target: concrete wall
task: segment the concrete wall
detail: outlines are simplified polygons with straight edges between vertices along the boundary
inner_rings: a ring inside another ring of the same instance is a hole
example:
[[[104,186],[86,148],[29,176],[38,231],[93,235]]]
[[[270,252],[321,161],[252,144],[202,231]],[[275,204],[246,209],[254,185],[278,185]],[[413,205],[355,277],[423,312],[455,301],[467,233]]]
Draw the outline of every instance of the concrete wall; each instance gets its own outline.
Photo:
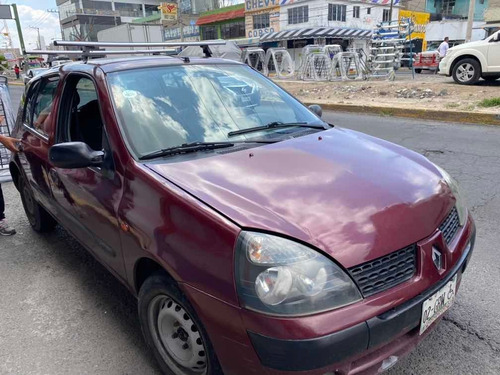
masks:
[[[447,20],[445,21],[435,21],[428,24],[426,28],[426,38],[428,42],[437,41],[442,41],[447,35],[451,41],[465,41],[467,20]],[[486,35],[484,30],[479,28],[485,24],[484,22],[474,22],[472,36],[472,41],[483,39]]]

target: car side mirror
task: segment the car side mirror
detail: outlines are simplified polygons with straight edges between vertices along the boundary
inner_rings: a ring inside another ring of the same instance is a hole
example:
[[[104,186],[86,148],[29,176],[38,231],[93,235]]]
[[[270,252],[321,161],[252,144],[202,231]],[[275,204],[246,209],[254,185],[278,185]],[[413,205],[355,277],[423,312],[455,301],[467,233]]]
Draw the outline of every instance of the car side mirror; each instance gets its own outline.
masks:
[[[57,144],[51,147],[49,151],[49,160],[55,167],[65,169],[73,169],[91,167],[97,167],[102,165],[104,158],[104,152],[91,149],[86,143],[80,142],[67,142],[65,143]]]
[[[500,33],[498,33],[489,41],[492,42],[499,42],[500,40]]]
[[[315,105],[310,105],[308,108],[320,118],[322,117],[322,112],[323,114],[322,107],[319,105],[313,104]]]

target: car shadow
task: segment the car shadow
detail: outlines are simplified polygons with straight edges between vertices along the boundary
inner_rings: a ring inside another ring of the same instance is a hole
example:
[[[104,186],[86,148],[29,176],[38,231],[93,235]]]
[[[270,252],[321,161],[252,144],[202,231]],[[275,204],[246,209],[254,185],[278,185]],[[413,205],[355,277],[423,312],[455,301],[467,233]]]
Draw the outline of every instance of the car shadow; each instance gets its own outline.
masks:
[[[137,300],[121,282],[102,265],[70,234],[63,228],[59,224],[52,233],[38,235],[40,241],[46,242],[42,248],[50,248],[52,255],[51,259],[57,262],[62,271],[72,272],[73,279],[79,287],[79,292],[84,294],[84,299],[92,300],[95,310],[105,313],[107,317],[115,320],[116,325],[112,325],[114,330],[125,332],[130,343],[135,356],[144,357],[144,362],[149,363],[154,374],[161,372],[153,355],[148,348],[143,338],[137,314]]]

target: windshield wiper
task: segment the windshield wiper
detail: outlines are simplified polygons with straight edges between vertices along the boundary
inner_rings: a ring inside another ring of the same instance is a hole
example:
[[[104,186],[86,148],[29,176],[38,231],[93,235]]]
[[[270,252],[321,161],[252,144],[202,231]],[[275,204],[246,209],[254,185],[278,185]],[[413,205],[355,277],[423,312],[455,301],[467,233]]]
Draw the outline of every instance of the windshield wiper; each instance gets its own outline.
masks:
[[[190,153],[194,152],[224,148],[232,147],[236,144],[245,143],[275,143],[275,140],[252,140],[231,142],[227,142],[223,141],[219,142],[195,142],[187,143],[177,146],[169,148],[157,150],[139,157],[139,160],[147,160],[165,156],[170,156],[178,154]]]
[[[312,128],[326,130],[324,126],[318,125],[313,125],[306,122],[292,122],[288,123],[278,122],[272,122],[266,125],[237,130],[229,132],[227,135],[229,137],[263,130],[279,128],[294,127],[292,126],[301,127]]]

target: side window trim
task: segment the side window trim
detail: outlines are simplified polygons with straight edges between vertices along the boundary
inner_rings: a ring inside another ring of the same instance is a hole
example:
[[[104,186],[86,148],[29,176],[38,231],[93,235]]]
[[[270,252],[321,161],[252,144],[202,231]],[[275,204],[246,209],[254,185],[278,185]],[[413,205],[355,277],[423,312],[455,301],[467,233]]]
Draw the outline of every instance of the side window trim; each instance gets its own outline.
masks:
[[[32,84],[28,90],[27,97],[28,95],[23,113],[23,117],[22,122],[23,128],[35,136],[47,143],[49,140],[49,136],[41,132],[33,126],[33,121],[34,113],[37,102],[38,96],[43,83],[48,80],[55,78],[60,79],[59,74],[54,74],[56,75],[51,75],[38,80]],[[26,111],[28,108],[29,105],[29,123],[26,122]]]
[[[38,80],[29,86],[28,92],[24,95],[26,95],[24,106],[22,122],[24,126],[31,127],[32,125],[33,103],[33,102],[38,94],[38,90],[40,86],[40,80]],[[29,109],[30,113],[29,114],[29,123],[26,122],[27,117],[27,113],[25,112]]]

